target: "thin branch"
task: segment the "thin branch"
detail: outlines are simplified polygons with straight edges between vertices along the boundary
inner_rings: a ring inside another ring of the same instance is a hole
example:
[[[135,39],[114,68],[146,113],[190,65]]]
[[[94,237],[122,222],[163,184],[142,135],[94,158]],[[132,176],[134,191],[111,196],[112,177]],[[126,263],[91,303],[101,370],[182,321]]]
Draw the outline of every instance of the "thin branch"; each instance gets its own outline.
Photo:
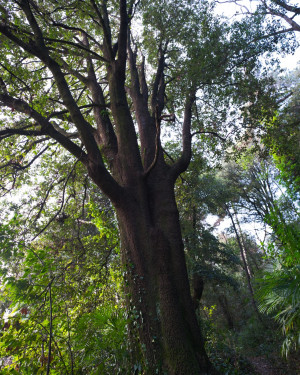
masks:
[[[13,72],[4,65],[1,63],[0,62],[0,66],[5,70],[13,77],[15,78],[23,84],[30,93],[31,90],[30,88],[25,81],[23,81],[20,77],[16,76]],[[3,78],[1,78],[0,77],[1,81],[2,86],[4,83],[2,79]],[[5,90],[6,92],[6,87]]]
[[[45,152],[49,149],[49,146],[46,146],[46,147],[33,157],[31,161],[25,165],[23,166],[17,163],[12,163],[9,165],[14,165],[12,166],[19,170],[24,170],[30,167],[34,162],[36,160]],[[0,168],[2,168],[1,166]]]
[[[106,104],[101,104],[91,103],[93,104],[89,104],[80,106],[77,107],[80,109],[90,108],[97,107],[104,109],[105,109],[110,107],[110,103]],[[62,115],[67,114],[70,112],[67,110],[62,110],[60,111],[56,111],[49,114],[47,118],[48,120],[54,117],[56,117],[60,119],[63,119]]]
[[[33,223],[36,222],[37,219],[39,219],[41,213],[45,206],[47,200],[50,194],[52,189],[56,186],[63,182],[64,180],[65,179],[61,179],[55,184],[56,183],[51,183],[51,184],[48,188],[45,195],[44,196],[43,200],[34,207],[35,208],[39,206],[40,206],[40,208],[33,221]]]
[[[163,153],[173,162],[171,163],[175,163],[175,161],[173,157],[164,149],[163,148]]]
[[[249,270],[246,257],[245,249],[243,245],[241,237],[243,233],[239,233],[235,222],[232,214],[231,214],[229,206],[225,203],[225,211],[228,215],[230,217],[233,228],[235,233],[239,248],[241,257],[243,262],[243,268],[245,272],[249,291],[251,297],[251,301],[255,312],[260,322],[264,324],[264,323],[257,307],[256,301],[254,297],[254,293],[251,280],[251,276]],[[234,209],[234,206],[232,205],[233,210],[237,220],[237,215]]]
[[[285,96],[280,99],[276,101],[276,104],[280,104],[290,97],[295,93],[293,92],[291,92],[285,95]]]
[[[71,375],[74,375],[74,357],[71,345],[70,325],[70,318],[68,312],[68,306],[66,306],[67,321],[68,331],[68,339],[67,343],[70,354],[71,364]]]
[[[89,34],[88,35],[87,31],[82,29],[78,27],[65,25],[65,24],[57,22],[53,20],[52,19],[52,23],[54,27],[60,27],[65,29],[68,30],[76,31],[82,33],[86,34],[90,40],[92,40],[101,50],[103,46],[100,45],[96,39]]]
[[[87,48],[82,45],[69,41],[60,39],[49,38],[45,37],[45,40],[50,42],[57,43],[64,45],[65,44],[76,48],[82,50],[82,51],[87,53],[90,57],[100,61],[102,61],[106,63],[109,61],[103,57],[99,55],[95,52]],[[74,51],[71,51],[71,53],[74,53]],[[82,57],[82,53],[81,51],[81,55]]]
[[[49,302],[50,306],[49,317],[50,321],[49,334],[49,339],[48,356],[47,371],[47,375],[51,374],[50,373],[51,357],[52,335],[53,324],[52,309],[52,289],[50,284],[49,289]]]
[[[195,131],[197,132],[193,132],[191,135],[191,137],[192,137],[197,134],[211,134],[217,137],[222,141],[225,142],[226,140],[226,138],[221,137],[217,132],[211,131]]]
[[[58,344],[53,336],[52,335],[52,339],[55,345],[58,352],[60,358],[63,364],[67,375],[69,374],[68,369],[66,365],[60,349]],[[39,326],[41,326],[44,331],[49,335],[49,331],[44,327],[42,323],[39,322],[34,320]],[[45,303],[40,307],[40,311],[43,306],[44,308]],[[52,282],[53,282],[55,278],[53,278]],[[47,287],[48,289],[48,286]]]
[[[32,242],[45,231],[54,220],[55,220],[62,210],[65,202],[65,193],[67,184],[79,160],[76,160],[66,179],[63,189],[62,201],[59,209],[54,215],[42,229],[32,238],[31,242]]]
[[[111,39],[111,33],[108,16],[107,15],[107,11],[105,3],[103,2],[102,6],[102,10],[104,14],[104,16],[102,16],[101,12],[95,0],[90,0],[91,4],[94,9],[96,13],[103,31],[104,37],[104,51],[105,57],[108,61],[112,61],[114,60],[114,56]]]

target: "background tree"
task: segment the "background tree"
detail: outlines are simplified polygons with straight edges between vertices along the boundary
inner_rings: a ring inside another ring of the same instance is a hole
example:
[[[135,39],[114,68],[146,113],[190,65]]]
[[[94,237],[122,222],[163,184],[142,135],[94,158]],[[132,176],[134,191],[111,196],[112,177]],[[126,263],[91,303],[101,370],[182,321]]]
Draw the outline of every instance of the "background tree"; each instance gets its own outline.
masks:
[[[278,81],[278,88],[283,91],[283,100],[277,114],[271,122],[265,124],[263,139],[264,144],[269,150],[275,161],[277,167],[281,172],[281,180],[288,189],[290,194],[294,193],[294,200],[298,200],[299,188],[299,167],[300,163],[299,156],[299,144],[300,140],[299,123],[299,70],[295,70]]]
[[[279,323],[285,337],[283,344],[283,352],[286,354],[293,349],[297,348],[298,337],[299,303],[298,289],[299,269],[299,214],[297,204],[294,200],[295,194],[289,195],[288,191],[281,187],[278,180],[280,173],[275,167],[270,157],[262,159],[256,154],[251,154],[251,148],[248,154],[241,158],[239,165],[230,165],[225,174],[231,186],[234,185],[239,193],[239,199],[235,206],[240,207],[240,212],[252,216],[252,220],[257,220],[267,225],[268,236],[262,241],[261,245],[265,252],[266,262],[257,287],[257,294],[260,310],[272,314]]]

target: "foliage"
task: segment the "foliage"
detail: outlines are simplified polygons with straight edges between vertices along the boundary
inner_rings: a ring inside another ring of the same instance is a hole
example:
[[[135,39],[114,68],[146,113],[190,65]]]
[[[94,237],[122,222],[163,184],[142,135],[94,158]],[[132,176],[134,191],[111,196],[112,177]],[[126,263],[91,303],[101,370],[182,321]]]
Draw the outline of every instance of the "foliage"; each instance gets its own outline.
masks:
[[[260,301],[260,310],[265,313],[272,315],[281,327],[285,338],[282,345],[282,352],[287,356],[289,352],[298,348],[300,344],[300,272],[299,263],[291,267],[282,267],[274,265],[272,272],[265,272],[263,279],[260,282],[260,287],[258,291],[258,297]]]
[[[294,195],[289,195],[289,191],[278,191],[278,172],[269,158],[262,159],[252,154],[240,159],[240,164],[228,170],[227,175],[240,191],[240,198],[238,203],[247,213],[254,213],[253,217],[264,222],[271,228],[271,234],[262,245],[266,255],[266,263],[271,262],[272,271],[266,269],[264,274],[257,286],[257,293],[260,303],[260,311],[271,314],[279,324],[285,337],[282,348],[283,352],[287,355],[290,350],[298,346],[299,340],[298,334],[299,330],[299,267],[300,257],[299,216],[296,203],[293,201]]]
[[[299,70],[295,70],[279,80],[278,85],[279,90],[282,90],[282,93],[284,100],[279,111],[272,121],[265,123],[265,130],[263,138],[263,142],[267,146],[275,161],[276,165],[281,172],[281,176],[282,180],[289,189],[296,194],[295,199],[297,199],[297,194],[299,194],[300,184],[299,178],[300,172],[300,161],[299,142],[300,138],[299,121],[300,98],[299,97]]]
[[[181,222],[186,254],[187,265],[191,280],[199,278],[203,281],[205,289],[213,286],[221,290],[227,288],[239,289],[239,284],[235,277],[241,265],[239,256],[235,253],[235,249],[217,237],[213,232],[213,228],[206,225],[205,220],[208,213],[221,212],[221,208],[217,207],[216,200],[220,203],[226,194],[225,189],[219,189],[220,186],[217,180],[213,178],[212,174],[207,173],[199,176],[197,166],[183,176],[183,180],[177,184],[177,199],[180,208]],[[205,166],[202,165],[200,167],[203,172]],[[189,199],[185,199],[188,195]]]
[[[1,226],[1,298],[3,302],[1,317],[1,342],[0,355],[2,359],[1,370],[3,374],[19,371],[24,374],[41,373],[46,372],[51,362],[51,374],[86,373],[94,374],[127,373],[130,354],[126,339],[128,320],[122,300],[122,276],[119,264],[117,234],[112,234],[113,222],[104,222],[109,218],[102,213],[102,219],[93,219],[99,229],[95,230],[95,226],[91,222],[82,226],[91,228],[87,231],[82,227],[77,237],[76,221],[70,218],[64,220],[64,223],[52,223],[51,232],[30,244],[21,240],[18,233],[22,225],[22,220],[16,216],[7,224]],[[90,214],[95,216],[90,202]],[[70,208],[65,207],[65,214],[70,213]],[[48,363],[49,351],[52,357]]]
[[[206,343],[207,351],[220,374],[229,375],[237,375],[241,374],[245,375],[256,374],[256,373],[250,362],[244,357],[241,346],[240,348],[234,343],[237,341],[234,337],[234,333],[226,331],[215,324],[216,305],[208,307],[204,306],[205,318],[203,321],[203,329],[205,330],[207,339]]]

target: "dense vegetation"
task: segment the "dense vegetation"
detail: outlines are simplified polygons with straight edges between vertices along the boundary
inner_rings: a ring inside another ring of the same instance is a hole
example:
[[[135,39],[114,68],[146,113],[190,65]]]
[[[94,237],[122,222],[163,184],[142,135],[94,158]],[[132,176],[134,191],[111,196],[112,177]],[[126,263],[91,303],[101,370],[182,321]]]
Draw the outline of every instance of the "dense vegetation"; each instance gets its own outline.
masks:
[[[0,3],[0,284],[0,374],[166,374],[170,375],[231,374],[263,374],[266,366],[274,373],[295,375],[299,372],[300,318],[299,141],[299,70],[288,72],[281,70],[277,58],[297,49],[299,6],[279,0],[262,1],[249,8],[243,3],[233,18],[220,15],[221,6],[209,1],[86,0],[60,1],[8,0]],[[228,229],[217,230],[223,223]]]

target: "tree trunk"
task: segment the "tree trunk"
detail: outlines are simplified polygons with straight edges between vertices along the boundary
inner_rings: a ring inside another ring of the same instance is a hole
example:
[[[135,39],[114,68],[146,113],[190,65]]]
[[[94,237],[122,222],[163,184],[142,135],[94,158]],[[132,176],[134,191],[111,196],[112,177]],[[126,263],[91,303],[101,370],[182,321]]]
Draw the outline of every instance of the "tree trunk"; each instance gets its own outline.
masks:
[[[173,190],[173,184],[169,181],[161,180],[157,183],[148,184],[148,178],[142,177],[135,188],[127,192],[120,206],[116,207],[120,231],[122,262],[126,270],[127,298],[134,320],[133,324],[137,327],[144,357],[147,374],[166,373],[172,375],[214,374],[204,349],[204,344],[193,307],[187,273],[179,221],[179,217]]]
[[[230,311],[228,301],[226,295],[220,295],[219,294],[218,299],[219,302],[225,317],[227,321],[228,328],[231,330],[235,329],[234,328],[234,322],[232,318],[232,315]]]
[[[259,320],[262,324],[264,324],[260,313],[258,309],[254,295],[254,291],[252,286],[251,277],[250,271],[248,265],[246,255],[241,238],[236,225],[233,217],[228,206],[226,204],[226,210],[231,220],[232,224],[236,237],[237,241],[240,251],[241,258],[243,263],[243,269],[244,269],[247,281],[248,288],[250,295],[252,305],[255,312]]]

